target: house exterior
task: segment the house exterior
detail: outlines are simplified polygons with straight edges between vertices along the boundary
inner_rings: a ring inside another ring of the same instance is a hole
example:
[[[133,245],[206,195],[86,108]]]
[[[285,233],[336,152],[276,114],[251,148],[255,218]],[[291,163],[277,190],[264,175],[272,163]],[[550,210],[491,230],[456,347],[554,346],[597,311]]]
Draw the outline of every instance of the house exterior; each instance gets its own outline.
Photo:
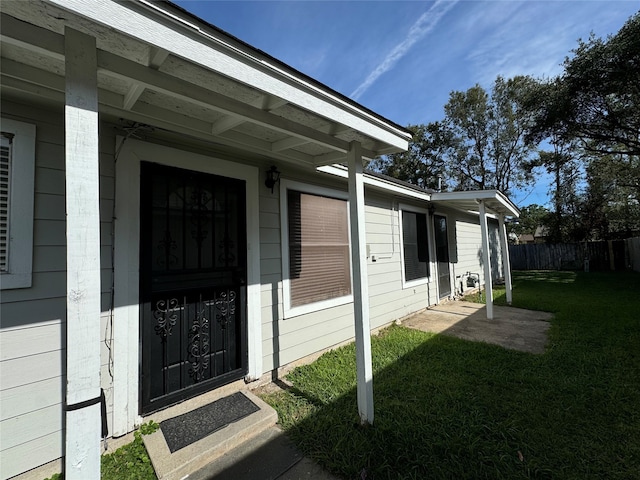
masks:
[[[504,218],[519,212],[500,191],[433,193],[364,171],[364,162],[377,156],[407,150],[410,132],[168,2],[93,0],[17,1],[2,2],[0,226],[0,479],[29,473],[50,462],[64,463],[66,478],[98,478],[102,422],[114,438],[133,431],[151,413],[233,382],[254,382],[293,362],[355,338],[358,352],[358,404],[362,421],[373,421],[369,332],[466,290],[468,274],[477,274],[490,289],[492,280],[504,276],[511,294]]]

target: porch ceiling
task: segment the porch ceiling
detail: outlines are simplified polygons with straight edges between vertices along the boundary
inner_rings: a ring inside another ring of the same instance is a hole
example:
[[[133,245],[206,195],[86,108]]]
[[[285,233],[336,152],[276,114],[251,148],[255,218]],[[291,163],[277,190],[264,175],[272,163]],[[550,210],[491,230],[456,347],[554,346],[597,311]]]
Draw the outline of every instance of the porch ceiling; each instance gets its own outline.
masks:
[[[212,142],[281,161],[316,166],[344,162],[351,141],[361,142],[363,157],[369,158],[406,149],[410,134],[404,129],[349,100],[243,43],[204,23],[194,25],[195,19],[168,3],[131,2],[56,0],[38,2],[2,1],[2,60],[1,83],[3,94],[44,98],[57,103],[64,102],[64,30],[67,26],[96,37],[98,52],[99,109],[103,114]],[[170,34],[174,36],[173,43],[162,44],[161,40]],[[242,74],[255,72],[255,82]],[[146,31],[157,27],[156,37]],[[117,17],[106,17],[108,12],[119,13]],[[127,21],[138,21],[138,29]],[[223,59],[229,63],[215,68]],[[197,58],[196,46],[203,53]]]
[[[475,213],[479,213],[479,202],[483,201],[488,214],[518,217],[520,212],[516,206],[502,192],[495,190],[484,190],[480,191],[440,192],[433,193],[430,198],[436,205],[440,204],[460,210]]]

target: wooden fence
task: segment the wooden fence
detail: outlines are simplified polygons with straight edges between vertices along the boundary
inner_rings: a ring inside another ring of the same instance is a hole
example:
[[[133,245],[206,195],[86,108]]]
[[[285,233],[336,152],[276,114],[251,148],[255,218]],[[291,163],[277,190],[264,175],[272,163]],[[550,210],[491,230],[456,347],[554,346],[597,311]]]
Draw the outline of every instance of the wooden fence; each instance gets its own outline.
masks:
[[[512,270],[580,270],[587,269],[595,271],[616,270],[630,270],[640,271],[640,237],[623,240],[619,240],[595,242],[587,242],[563,244],[533,244],[509,245],[509,252]]]

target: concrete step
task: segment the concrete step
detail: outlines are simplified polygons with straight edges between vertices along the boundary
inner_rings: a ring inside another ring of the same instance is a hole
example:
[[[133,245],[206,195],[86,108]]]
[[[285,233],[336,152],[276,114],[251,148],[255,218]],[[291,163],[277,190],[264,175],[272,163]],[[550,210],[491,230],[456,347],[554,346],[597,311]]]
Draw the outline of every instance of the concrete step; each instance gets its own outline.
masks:
[[[274,409],[250,392],[243,390],[243,394],[259,407],[259,411],[253,413],[214,432],[206,437],[172,453],[168,446],[161,429],[150,435],[143,435],[143,440],[159,480],[181,480],[189,477],[203,467],[213,462],[232,450],[264,432],[274,427],[277,421],[277,414]]]

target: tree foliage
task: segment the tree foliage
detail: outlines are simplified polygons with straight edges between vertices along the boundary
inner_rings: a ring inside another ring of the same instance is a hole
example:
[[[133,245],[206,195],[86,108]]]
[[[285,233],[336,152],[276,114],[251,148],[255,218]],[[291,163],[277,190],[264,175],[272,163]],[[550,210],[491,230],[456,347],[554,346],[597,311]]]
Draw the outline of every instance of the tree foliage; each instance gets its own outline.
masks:
[[[628,238],[640,233],[640,186],[637,181],[640,177],[640,157],[616,154],[602,156],[595,156],[590,159],[586,167],[587,185],[584,196],[582,210],[579,215],[582,220],[583,229],[580,233],[585,240],[596,239]]]
[[[449,101],[445,106],[445,126],[452,140],[447,161],[448,171],[455,190],[496,189],[509,194],[514,187],[520,187],[531,178],[531,168],[530,157],[536,146],[528,134],[535,117],[526,106],[526,101],[537,82],[530,77],[520,76],[507,80],[499,77],[495,80],[490,96],[479,84],[464,92],[451,92]]]
[[[372,165],[381,172],[426,188],[437,188],[439,176],[443,179],[443,188],[451,190],[497,189],[507,194],[527,186],[541,170],[551,177],[549,211],[522,209],[524,218],[543,219],[550,241],[560,242],[618,238],[640,234],[640,11],[615,34],[603,39],[591,35],[586,41],[579,40],[578,45],[564,61],[562,75],[548,80],[537,80],[522,75],[507,80],[498,76],[489,92],[478,84],[467,90],[451,92],[441,121],[409,127],[415,133],[409,152],[378,159]],[[540,145],[545,149],[535,152]]]
[[[551,184],[548,192],[553,206],[553,211],[547,216],[545,225],[548,231],[547,240],[556,243],[565,242],[573,240],[579,221],[578,214],[581,202],[580,185],[584,178],[582,164],[582,159],[579,154],[575,141],[568,140],[559,135],[554,135],[548,140],[552,150],[539,151],[538,165],[542,166],[551,177]]]
[[[572,56],[565,59],[563,75],[549,82],[536,100],[540,114],[535,128],[539,136],[545,136],[553,132],[561,131],[566,138],[581,140],[583,148],[597,154],[619,153],[625,155],[640,155],[640,11],[628,20],[618,33],[603,40],[592,35],[587,41],[580,41]]]
[[[451,138],[446,138],[447,132],[438,121],[426,125],[411,125],[407,127],[413,133],[413,139],[409,144],[409,151],[375,159],[369,164],[368,168],[398,179],[429,189],[446,188],[446,184],[438,185],[445,181],[446,173],[445,162],[446,152],[451,142]]]
[[[507,80],[497,77],[490,95],[478,84],[465,92],[453,91],[445,108],[445,118],[439,122],[408,126],[414,135],[407,152],[376,159],[370,166],[374,170],[426,188],[437,188],[441,177],[443,189],[458,190],[497,189],[507,193],[531,178],[531,155],[536,145],[526,136],[534,115],[525,108],[524,100],[529,97],[528,91],[537,83],[529,77],[518,77]]]
[[[512,232],[518,235],[528,234],[533,235],[535,234],[537,228],[541,226],[547,225],[550,214],[549,210],[543,206],[535,204],[533,204],[521,208],[518,223],[512,224],[511,231]]]

